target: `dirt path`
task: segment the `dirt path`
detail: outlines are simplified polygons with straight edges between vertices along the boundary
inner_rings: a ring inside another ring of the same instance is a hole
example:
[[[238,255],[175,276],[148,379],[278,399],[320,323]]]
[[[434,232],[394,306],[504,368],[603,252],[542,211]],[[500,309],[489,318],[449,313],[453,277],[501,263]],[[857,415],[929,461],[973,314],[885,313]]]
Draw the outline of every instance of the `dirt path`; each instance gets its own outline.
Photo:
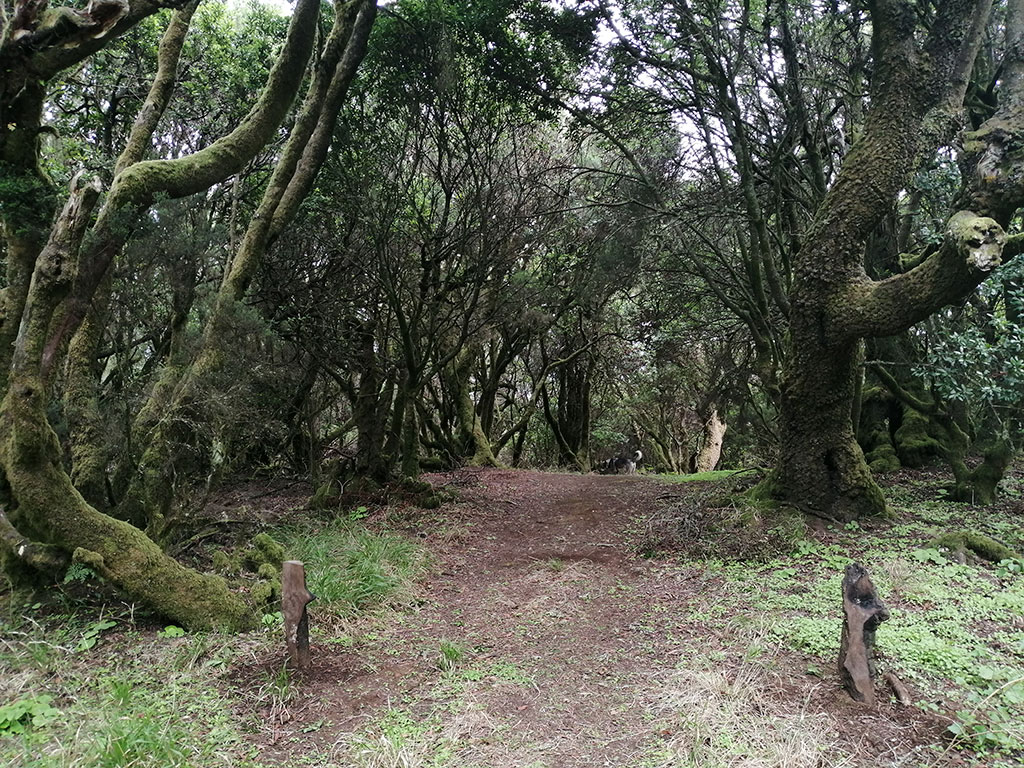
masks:
[[[327,753],[340,765],[572,768],[587,766],[651,766],[687,764],[680,755],[711,747],[724,729],[779,731],[779,743],[789,738],[787,722],[831,736],[837,719],[843,722],[835,749],[854,758],[846,764],[893,764],[920,742],[934,739],[931,725],[905,721],[879,727],[882,717],[858,709],[838,695],[834,678],[803,675],[804,664],[767,650],[754,623],[720,609],[723,578],[700,566],[639,558],[628,547],[641,512],[665,495],[686,491],[641,477],[466,470],[430,479],[458,490],[461,502],[411,520],[435,561],[414,606],[338,630],[314,647],[315,668],[299,685],[281,724],[257,738],[263,756],[293,766],[304,754]],[[817,765],[818,755],[779,764]],[[860,735],[870,725],[871,739]]]

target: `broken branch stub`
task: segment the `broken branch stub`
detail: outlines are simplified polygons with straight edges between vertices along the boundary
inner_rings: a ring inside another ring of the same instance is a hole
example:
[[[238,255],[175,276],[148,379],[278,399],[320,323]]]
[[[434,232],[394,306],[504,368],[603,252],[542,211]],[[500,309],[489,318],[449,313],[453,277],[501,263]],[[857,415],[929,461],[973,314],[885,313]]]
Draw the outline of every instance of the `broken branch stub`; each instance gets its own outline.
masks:
[[[303,669],[309,666],[310,660],[308,616],[307,605],[316,597],[306,589],[304,565],[301,561],[284,561],[282,571],[282,609],[288,654],[291,661],[296,668]]]
[[[879,624],[890,617],[888,610],[878,596],[867,570],[856,562],[847,566],[842,584],[844,619],[838,663],[839,673],[844,686],[854,699],[873,706],[876,700],[872,680],[876,673],[874,658],[875,633]]]

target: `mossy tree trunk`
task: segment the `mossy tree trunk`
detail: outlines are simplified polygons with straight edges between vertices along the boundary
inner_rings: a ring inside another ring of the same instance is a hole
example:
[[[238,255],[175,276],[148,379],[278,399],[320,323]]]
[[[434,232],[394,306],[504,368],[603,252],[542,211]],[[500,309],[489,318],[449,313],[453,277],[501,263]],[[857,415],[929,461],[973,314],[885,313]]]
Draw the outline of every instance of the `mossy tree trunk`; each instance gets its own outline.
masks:
[[[712,407],[711,412],[703,425],[701,445],[695,461],[695,472],[709,472],[714,470],[721,458],[727,425],[719,416],[717,408]]]
[[[948,139],[955,114],[959,114],[968,77],[989,16],[990,4],[950,0],[938,4],[928,31],[921,34],[913,3],[891,0],[870,3],[875,67],[871,104],[862,136],[849,152],[836,180],[821,205],[794,266],[789,348],[782,379],[780,460],[773,490],[795,505],[824,516],[846,520],[884,511],[884,497],[870,474],[854,434],[852,418],[861,339],[899,333],[946,304],[965,296],[999,264],[1006,224],[1019,205],[1022,190],[1007,181],[1018,176],[1017,159],[1002,149],[1009,136],[1019,136],[1020,62],[1009,62],[998,113],[967,144],[964,190],[957,202],[960,210],[949,219],[944,242],[910,271],[878,282],[867,277],[863,262],[867,239],[894,204],[916,162]],[[1019,55],[1019,11],[1010,10],[1011,60]]]
[[[329,150],[336,120],[358,66],[365,55],[370,31],[377,14],[374,0],[355,0],[335,5],[335,19],[299,113],[256,212],[221,283],[213,310],[205,325],[198,353],[183,371],[167,370],[166,375],[174,378],[173,393],[163,416],[147,434],[137,429],[139,443],[144,446],[134,480],[125,497],[120,515],[132,520],[145,516],[148,529],[162,539],[172,535],[177,522],[174,512],[176,497],[175,478],[188,475],[189,464],[197,455],[199,437],[194,425],[203,421],[200,405],[203,391],[214,386],[234,351],[230,348],[235,318],[244,311],[243,298],[264,256],[292,220],[312,187]]]
[[[139,162],[120,170],[91,231],[88,224],[100,191],[99,182],[76,176],[68,202],[34,261],[28,291],[23,300],[0,412],[0,484],[4,489],[8,523],[25,539],[62,552],[86,564],[133,597],[186,626],[198,628],[239,628],[251,623],[252,613],[220,578],[201,575],[180,565],[135,527],[97,511],[80,496],[63,467],[61,449],[46,416],[49,375],[84,318],[88,306],[130,231],[133,218],[159,194],[179,198],[201,191],[239,171],[275,134],[303,77],[316,33],[319,4],[313,0],[299,0],[290,23],[288,36],[258,102],[233,132],[193,155],[172,160]],[[0,98],[3,126],[0,153],[5,157],[19,144],[33,161],[22,165],[22,182],[38,167],[36,138],[41,120],[41,71],[55,73],[82,60],[105,44],[110,34],[122,31],[159,8],[142,0],[105,24],[64,37],[50,35],[27,47],[0,42],[0,58],[22,87],[11,100],[10,79],[5,78]],[[38,90],[40,95],[34,114],[19,113],[16,123],[11,123],[18,100]],[[11,217],[12,208],[4,197],[4,236],[27,225]],[[7,559],[18,556],[18,551],[1,546]]]
[[[468,459],[468,463],[473,466],[498,466],[489,439],[484,431],[470,392],[470,381],[476,357],[480,353],[477,345],[469,344],[453,359],[452,372],[449,380],[453,398],[456,421],[458,451],[461,456]]]
[[[72,482],[89,504],[106,513],[114,505],[108,475],[111,453],[106,426],[100,408],[100,367],[97,359],[107,318],[113,284],[113,271],[109,270],[98,286],[85,318],[69,344],[64,390],[65,416],[69,425],[69,449]],[[174,14],[160,41],[157,57],[157,70],[144,103],[136,117],[125,146],[115,165],[116,174],[143,159],[151,144],[153,134],[169,103],[177,79],[178,61],[199,0],[191,0]]]
[[[249,610],[218,577],[202,575],[181,566],[134,526],[103,514],[83,500],[63,468],[60,445],[46,417],[47,393],[41,365],[50,322],[62,296],[69,290],[75,256],[99,191],[99,182],[77,179],[73,185],[72,194],[36,264],[24,319],[16,340],[8,388],[0,408],[0,466],[14,504],[8,515],[11,526],[28,540],[56,550],[88,566],[132,596],[188,627],[237,629],[247,626],[252,618]]]
[[[356,474],[366,476],[378,483],[386,482],[390,473],[390,468],[384,454],[385,440],[387,432],[387,416],[390,411],[394,394],[394,382],[385,380],[377,353],[374,325],[370,320],[358,325],[355,331],[359,376],[357,381],[350,381],[346,383],[357,434],[357,441],[355,465]]]

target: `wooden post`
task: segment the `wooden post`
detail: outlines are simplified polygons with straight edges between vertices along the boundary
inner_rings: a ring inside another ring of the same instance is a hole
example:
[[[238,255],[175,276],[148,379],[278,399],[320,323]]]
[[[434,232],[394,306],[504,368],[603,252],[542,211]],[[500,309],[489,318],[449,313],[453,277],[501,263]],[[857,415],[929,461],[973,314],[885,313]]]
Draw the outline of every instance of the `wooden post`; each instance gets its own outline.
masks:
[[[855,700],[862,701],[871,706],[875,705],[875,695],[872,680],[876,673],[873,656],[876,630],[879,624],[890,617],[887,608],[878,597],[867,570],[856,563],[847,566],[842,584],[844,619],[838,663],[839,673],[845,688]]]
[[[282,609],[286,639],[286,644],[290,659],[294,666],[300,669],[304,669],[309,666],[310,660],[308,619],[307,605],[316,597],[306,589],[304,565],[301,561],[284,561],[282,572]]]

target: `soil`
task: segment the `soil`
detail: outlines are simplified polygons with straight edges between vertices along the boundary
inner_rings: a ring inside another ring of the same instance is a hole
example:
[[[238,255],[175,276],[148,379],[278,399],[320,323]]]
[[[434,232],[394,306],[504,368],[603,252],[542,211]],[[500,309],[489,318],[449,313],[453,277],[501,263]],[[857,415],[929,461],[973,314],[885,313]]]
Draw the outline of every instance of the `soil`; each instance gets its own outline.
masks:
[[[406,510],[403,526],[431,552],[431,569],[408,604],[349,625],[320,626],[313,603],[313,667],[297,677],[289,701],[264,714],[266,726],[252,737],[263,760],[289,766],[332,749],[338,764],[349,765],[352,733],[393,733],[395,729],[447,744],[449,765],[504,767],[661,766],[687,716],[670,705],[688,684],[680,669],[723,671],[726,681],[752,668],[766,685],[765,718],[787,724],[792,717],[819,718],[833,741],[816,764],[877,765],[957,764],[956,754],[941,749],[946,720],[888,700],[888,692],[879,687],[882,704],[871,710],[847,698],[833,669],[816,669],[804,657],[766,644],[752,662],[749,649],[761,642],[755,622],[744,621],[744,609],[722,616],[718,598],[729,585],[698,561],[641,557],[633,546],[642,514],[668,495],[690,492],[640,476],[608,476],[468,469],[425,478],[456,491],[461,501],[431,512]],[[257,660],[235,672],[239,687],[256,686],[282,662],[279,658]],[[457,650],[444,670],[441,642]]]

